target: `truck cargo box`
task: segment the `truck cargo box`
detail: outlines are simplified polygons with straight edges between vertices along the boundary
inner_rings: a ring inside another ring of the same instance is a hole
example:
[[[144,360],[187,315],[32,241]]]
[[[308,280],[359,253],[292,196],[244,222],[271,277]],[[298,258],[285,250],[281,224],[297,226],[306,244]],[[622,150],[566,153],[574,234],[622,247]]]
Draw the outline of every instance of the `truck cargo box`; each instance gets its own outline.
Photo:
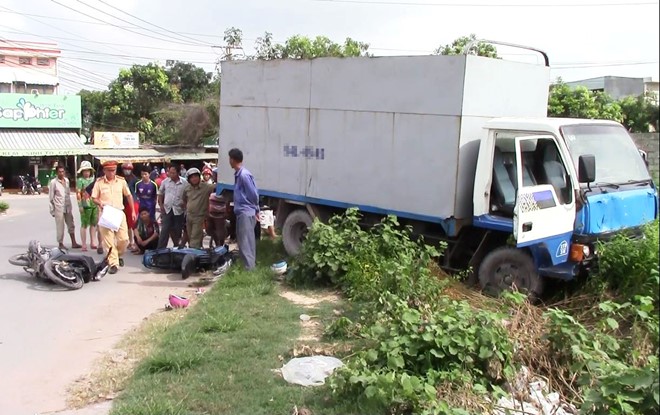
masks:
[[[233,173],[227,162],[227,151],[236,146],[244,152],[246,166],[254,175],[261,194],[301,201],[341,207],[357,206],[366,211],[397,214],[402,217],[438,222],[450,219],[470,219],[472,215],[472,192],[479,141],[486,133],[483,126],[488,119],[502,116],[537,117],[546,115],[549,80],[549,67],[467,55],[454,56],[404,56],[368,58],[323,58],[311,60],[223,61],[220,118],[219,182],[233,185]]]

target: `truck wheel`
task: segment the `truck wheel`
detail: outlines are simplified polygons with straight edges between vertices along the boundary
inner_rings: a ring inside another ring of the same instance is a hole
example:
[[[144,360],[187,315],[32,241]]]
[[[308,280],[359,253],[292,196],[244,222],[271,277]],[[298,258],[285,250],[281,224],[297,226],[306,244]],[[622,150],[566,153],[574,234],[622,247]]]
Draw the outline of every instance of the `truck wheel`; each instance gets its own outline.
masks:
[[[302,244],[309,228],[313,222],[311,215],[307,211],[298,209],[291,212],[287,217],[283,225],[282,232],[283,245],[288,255],[293,256],[297,256],[300,252]]]
[[[486,293],[497,296],[506,290],[512,290],[514,287],[519,291],[526,294],[531,302],[536,302],[543,290],[543,281],[536,271],[532,258],[524,252],[518,249],[506,247],[502,247],[495,250],[486,256],[479,269],[478,276],[480,285]]]

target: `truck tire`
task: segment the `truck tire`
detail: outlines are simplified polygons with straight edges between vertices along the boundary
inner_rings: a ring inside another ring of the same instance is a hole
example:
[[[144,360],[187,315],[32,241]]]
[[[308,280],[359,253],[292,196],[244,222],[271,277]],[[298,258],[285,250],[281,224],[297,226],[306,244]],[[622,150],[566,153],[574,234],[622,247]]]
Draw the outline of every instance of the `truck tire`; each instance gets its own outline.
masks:
[[[497,296],[506,290],[512,290],[514,286],[519,291],[526,294],[530,302],[537,302],[543,290],[543,281],[536,271],[532,258],[526,253],[518,249],[507,247],[502,247],[493,251],[486,256],[479,268],[478,276],[480,285],[485,293]]]
[[[300,252],[303,241],[307,233],[308,228],[312,226],[313,220],[310,214],[304,210],[298,209],[289,213],[283,225],[282,232],[283,245],[288,255],[293,256],[297,256]]]

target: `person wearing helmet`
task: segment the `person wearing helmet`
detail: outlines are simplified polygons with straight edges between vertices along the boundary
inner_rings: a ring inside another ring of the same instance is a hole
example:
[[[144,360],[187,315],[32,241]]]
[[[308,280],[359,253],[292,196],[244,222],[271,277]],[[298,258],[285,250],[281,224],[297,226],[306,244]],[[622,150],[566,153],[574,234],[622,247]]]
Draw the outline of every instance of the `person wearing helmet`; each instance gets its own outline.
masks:
[[[210,168],[206,167],[203,170],[202,174],[203,182],[213,185],[214,183],[212,176],[212,171]]]
[[[187,170],[187,177],[188,183],[185,188],[183,194],[183,201],[186,213],[186,228],[189,240],[189,244],[190,248],[202,248],[204,222],[208,213],[209,205],[209,198],[214,189],[213,185],[202,181],[199,169],[195,168],[191,168]]]

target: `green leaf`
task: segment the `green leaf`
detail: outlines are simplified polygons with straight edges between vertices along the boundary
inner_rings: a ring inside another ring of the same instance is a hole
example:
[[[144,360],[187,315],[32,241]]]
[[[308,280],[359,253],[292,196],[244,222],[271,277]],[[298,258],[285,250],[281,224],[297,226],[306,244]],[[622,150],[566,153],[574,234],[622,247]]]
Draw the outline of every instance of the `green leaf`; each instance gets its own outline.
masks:
[[[403,368],[405,363],[403,357],[400,355],[395,355],[393,354],[388,357],[388,366],[391,368],[399,369]]]
[[[613,330],[615,330],[619,328],[619,325],[617,321],[612,318],[608,318],[605,320],[608,326]]]
[[[378,351],[374,349],[371,349],[367,351],[366,356],[367,361],[372,362],[373,362],[377,361],[378,357]]]
[[[401,317],[403,321],[410,323],[416,323],[419,319],[419,318],[418,314],[412,311],[407,311],[403,313],[402,317]]]
[[[431,398],[435,398],[437,394],[437,392],[436,388],[432,385],[427,383],[427,384],[424,385],[424,390],[429,397]]]
[[[490,358],[493,354],[493,351],[485,346],[481,346],[479,350],[479,355],[477,356],[481,359],[486,359]]]
[[[404,373],[401,378],[401,384],[403,391],[405,395],[410,396],[414,394],[414,389],[410,379],[410,376]]]
[[[377,394],[378,396],[379,388],[373,385],[371,385],[367,387],[364,392],[366,397],[370,399],[375,397]]]

